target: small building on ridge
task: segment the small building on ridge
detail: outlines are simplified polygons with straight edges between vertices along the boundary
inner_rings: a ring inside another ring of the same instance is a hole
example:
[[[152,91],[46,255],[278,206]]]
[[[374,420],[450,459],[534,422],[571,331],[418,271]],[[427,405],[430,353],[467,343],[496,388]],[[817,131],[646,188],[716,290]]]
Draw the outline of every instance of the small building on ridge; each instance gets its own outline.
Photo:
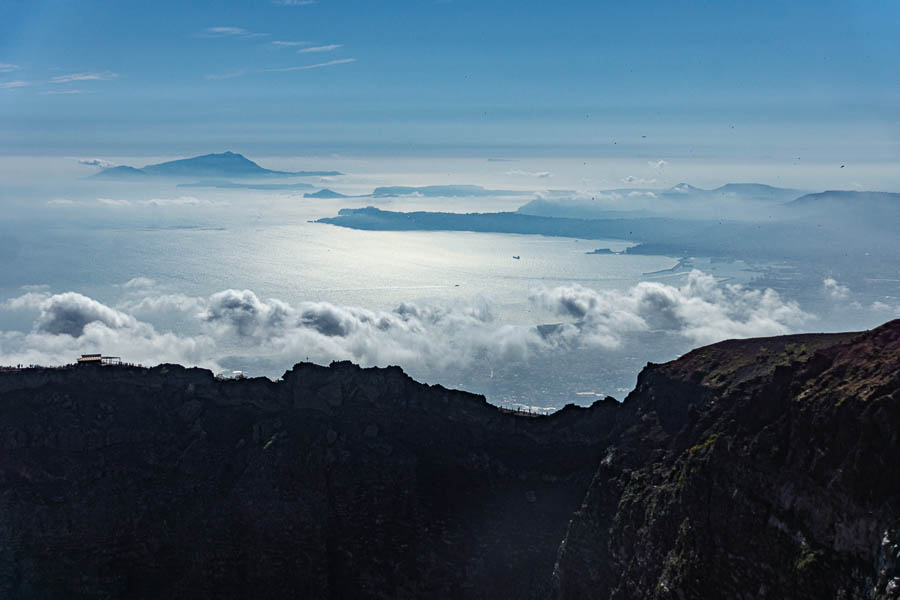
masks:
[[[112,365],[122,365],[121,357],[105,356],[101,356],[103,355],[98,353],[96,354],[84,354],[76,360],[78,365],[87,364]]]

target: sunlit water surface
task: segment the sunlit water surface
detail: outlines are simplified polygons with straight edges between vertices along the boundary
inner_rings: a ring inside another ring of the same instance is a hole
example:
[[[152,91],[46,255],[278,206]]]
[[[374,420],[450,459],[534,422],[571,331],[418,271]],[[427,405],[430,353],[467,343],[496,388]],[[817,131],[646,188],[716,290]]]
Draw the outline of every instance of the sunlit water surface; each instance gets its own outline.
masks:
[[[627,290],[641,281],[654,280],[677,285],[687,276],[672,257],[618,254],[588,255],[594,248],[626,249],[628,242],[460,232],[367,232],[310,222],[336,213],[339,208],[374,204],[386,210],[444,210],[456,212],[514,210],[528,199],[521,196],[476,198],[310,199],[297,192],[177,188],[172,184],[104,183],[81,179],[36,183],[30,175],[25,182],[0,187],[7,217],[0,226],[0,303],[35,289],[45,294],[76,291],[115,308],[135,292],[123,284],[137,277],[152,280],[156,292],[206,297],[226,289],[251,290],[261,298],[275,298],[293,305],[311,301],[390,312],[402,303],[451,306],[475,301],[489,304],[494,324],[529,326],[563,322],[571,318],[543,310],[528,298],[538,290],[576,284],[596,290]],[[484,393],[493,402],[556,408],[567,402],[586,404],[606,394],[621,396],[633,385],[636,374],[647,360],[668,360],[689,349],[691,343],[681,338],[635,335],[617,349],[577,348],[544,354],[516,364],[484,356],[458,371],[437,373],[425,367],[402,365],[416,378]],[[223,341],[217,351],[224,366],[273,377],[304,357],[302,353],[273,362],[258,361],[239,342]],[[758,273],[740,261],[726,263],[697,260],[694,265],[724,281],[749,284]],[[26,311],[0,310],[0,331],[29,331],[36,315]],[[197,321],[159,317],[152,323],[156,330],[192,334]],[[372,177],[358,190],[385,181]],[[330,180],[314,183],[335,187]]]

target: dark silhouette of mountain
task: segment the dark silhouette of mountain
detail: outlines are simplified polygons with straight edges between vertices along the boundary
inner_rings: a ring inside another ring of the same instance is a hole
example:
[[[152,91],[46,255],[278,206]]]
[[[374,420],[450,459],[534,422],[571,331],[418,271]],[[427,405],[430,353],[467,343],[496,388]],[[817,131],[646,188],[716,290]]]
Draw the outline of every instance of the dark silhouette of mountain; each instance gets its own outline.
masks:
[[[702,189],[685,183],[681,183],[666,189],[638,188],[616,189],[601,191],[589,197],[571,191],[557,190],[531,201],[520,208],[517,212],[539,216],[602,219],[627,218],[658,216],[687,219],[718,218],[768,219],[779,205],[802,196],[803,191],[753,183],[729,183],[714,189]]]
[[[786,202],[796,198],[805,193],[801,190],[786,188],[780,188],[764,184],[754,183],[729,183],[709,191],[714,193],[725,194],[736,194],[751,199],[762,200],[766,200],[774,202]]]
[[[801,190],[786,188],[781,188],[759,183],[728,183],[716,188],[710,189],[701,188],[685,183],[680,183],[670,188],[656,191],[663,195],[670,194],[709,196],[714,195],[733,194],[749,199],[766,200],[781,202],[789,201],[803,194]]]
[[[671,363],[647,366],[626,400],[586,497],[569,526],[554,570],[555,598],[895,598],[900,567],[900,437],[900,320],[863,334],[806,335],[750,340],[734,340],[698,349]]]
[[[327,199],[342,198],[346,198],[350,197],[350,196],[336,192],[330,189],[325,188],[318,191],[317,192],[305,193],[303,197],[316,198]]]
[[[864,237],[871,237],[873,231],[888,233],[895,239],[900,217],[900,193],[844,191],[826,191],[821,193],[809,194],[796,199],[785,206],[785,213],[787,217],[811,223],[828,225]]]
[[[116,179],[144,179],[149,175],[143,170],[128,166],[116,166],[114,167],[106,168],[91,177],[93,178]]]
[[[666,192],[682,194],[688,194],[708,191],[696,187],[686,183],[682,182],[673,186],[667,190],[662,190]]]
[[[900,193],[863,191],[844,191],[832,190],[819,193],[809,194],[800,197],[789,203],[787,207],[793,210],[840,211],[879,211],[890,210],[895,211],[900,210]]]
[[[265,169],[242,155],[228,151],[220,154],[212,154],[148,165],[140,169],[129,167],[115,167],[103,170],[93,177],[110,178],[118,178],[150,176],[161,177],[223,177],[227,178],[329,176],[342,175],[337,171],[306,171],[290,172]]]
[[[865,333],[802,335],[728,341],[696,350],[671,363],[647,366],[623,403],[607,397],[586,409],[570,405],[550,416],[521,415],[490,406],[481,396],[415,383],[398,368],[364,369],[345,363],[297,365],[276,382],[266,379],[218,380],[209,371],[166,365],[153,368],[90,365],[0,371],[0,595],[4,598],[286,598],[718,598],[755,597],[788,598],[893,598],[900,571],[900,436],[900,319]]]

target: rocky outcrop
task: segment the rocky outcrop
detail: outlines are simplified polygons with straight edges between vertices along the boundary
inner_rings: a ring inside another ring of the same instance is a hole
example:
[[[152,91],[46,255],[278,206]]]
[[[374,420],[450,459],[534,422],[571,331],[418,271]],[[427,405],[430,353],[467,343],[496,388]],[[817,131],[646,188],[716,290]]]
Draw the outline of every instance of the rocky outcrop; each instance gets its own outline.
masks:
[[[168,365],[152,368],[89,366],[0,372],[0,598],[395,598],[450,597],[483,598],[897,597],[900,539],[898,473],[900,320],[866,333],[730,341],[694,351],[672,363],[648,366],[624,403],[607,398],[588,408],[569,407],[547,418],[512,414],[487,404],[484,397],[416,383],[397,368],[363,369],[344,362],[325,367],[299,363],[277,383],[266,379],[218,380],[207,371]]]
[[[546,594],[558,544],[593,475],[598,458],[595,432],[603,429],[604,410],[571,409],[545,419],[503,413],[479,396],[418,384],[397,368],[364,370],[345,362],[326,367],[299,364],[277,383],[264,379],[218,381],[207,371],[167,365],[151,369],[91,366],[0,372],[0,598],[269,598],[536,597]]]
[[[634,391],[624,401],[618,422],[585,499],[569,527],[554,572],[556,598],[897,598],[900,594],[898,529],[900,518],[900,320],[865,334],[813,335],[726,342],[693,351],[675,362],[645,368]]]

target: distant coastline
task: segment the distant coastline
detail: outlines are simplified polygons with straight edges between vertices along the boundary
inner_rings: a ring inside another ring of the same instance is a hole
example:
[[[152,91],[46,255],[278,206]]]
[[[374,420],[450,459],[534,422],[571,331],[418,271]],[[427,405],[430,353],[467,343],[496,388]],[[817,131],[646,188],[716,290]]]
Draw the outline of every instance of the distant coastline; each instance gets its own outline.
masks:
[[[633,254],[682,257],[738,258],[749,260],[767,260],[815,256],[820,260],[843,260],[847,255],[847,249],[860,244],[851,237],[844,240],[844,244],[822,245],[823,235],[835,241],[848,237],[837,224],[825,226],[821,223],[808,223],[796,221],[782,221],[763,224],[737,221],[690,220],[659,217],[626,219],[590,219],[546,217],[509,212],[484,213],[408,212],[386,211],[370,206],[363,208],[344,208],[334,217],[319,218],[315,222],[354,229],[374,231],[467,231],[489,233],[508,233],[592,240],[620,240],[636,243],[624,253]]]

